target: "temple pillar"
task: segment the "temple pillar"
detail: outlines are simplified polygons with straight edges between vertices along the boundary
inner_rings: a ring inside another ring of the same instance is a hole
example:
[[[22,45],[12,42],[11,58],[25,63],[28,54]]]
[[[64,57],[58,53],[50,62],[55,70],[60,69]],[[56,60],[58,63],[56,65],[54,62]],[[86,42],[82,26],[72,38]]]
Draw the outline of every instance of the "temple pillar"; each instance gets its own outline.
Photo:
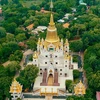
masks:
[[[47,86],[47,70],[45,69],[43,73],[42,83],[39,84],[42,86]]]
[[[57,86],[61,85],[58,83],[58,72],[56,70],[54,73],[54,84],[52,85]]]

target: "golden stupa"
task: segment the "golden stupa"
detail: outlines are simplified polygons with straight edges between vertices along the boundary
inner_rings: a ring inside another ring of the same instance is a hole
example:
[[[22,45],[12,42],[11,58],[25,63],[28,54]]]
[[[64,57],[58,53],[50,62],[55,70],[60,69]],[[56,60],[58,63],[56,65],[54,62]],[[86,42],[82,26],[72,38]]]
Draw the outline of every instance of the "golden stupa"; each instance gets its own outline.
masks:
[[[47,34],[45,41],[51,43],[58,42],[59,40],[59,38],[57,34],[57,30],[55,26],[55,24],[53,18],[53,14],[51,12],[49,27],[48,25]]]
[[[58,47],[61,46],[59,36],[57,34],[57,28],[55,26],[53,15],[52,9],[53,7],[52,1],[51,0],[51,5],[50,6],[51,10],[50,21],[49,25],[47,29],[46,39],[43,41],[42,42],[39,38],[38,40],[38,44],[45,47],[46,50],[50,44],[53,44],[55,46],[55,50],[57,46]],[[51,47],[52,49],[52,46]]]
[[[74,88],[75,95],[82,95],[86,94],[86,89],[84,85],[81,80],[80,81]]]
[[[10,87],[10,93],[21,93],[22,91],[22,85],[18,84],[20,83],[16,81],[16,79],[13,80],[15,81],[13,81],[11,86]]]

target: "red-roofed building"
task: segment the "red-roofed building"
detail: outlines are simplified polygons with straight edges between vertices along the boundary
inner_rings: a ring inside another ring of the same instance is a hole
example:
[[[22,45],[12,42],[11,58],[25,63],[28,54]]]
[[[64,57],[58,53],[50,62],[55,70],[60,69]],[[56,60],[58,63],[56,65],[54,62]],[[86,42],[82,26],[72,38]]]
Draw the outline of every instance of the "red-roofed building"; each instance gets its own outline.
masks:
[[[44,13],[48,13],[51,12],[46,10],[42,7],[40,12]]]
[[[27,30],[32,30],[34,26],[34,24],[31,24],[25,28],[29,29]]]
[[[27,48],[27,45],[23,42],[19,42],[18,44],[20,47]]]
[[[96,96],[97,100],[100,100],[100,92],[96,92]]]
[[[63,24],[64,29],[65,28],[68,28],[70,24],[68,23],[67,23]]]

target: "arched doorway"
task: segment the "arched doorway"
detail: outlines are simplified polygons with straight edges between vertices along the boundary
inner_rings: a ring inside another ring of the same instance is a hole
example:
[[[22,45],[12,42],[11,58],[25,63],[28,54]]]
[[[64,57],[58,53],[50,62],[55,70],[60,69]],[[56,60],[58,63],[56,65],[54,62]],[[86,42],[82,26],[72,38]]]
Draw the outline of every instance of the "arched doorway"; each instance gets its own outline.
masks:
[[[49,74],[48,79],[48,86],[53,86],[53,75],[51,74]]]

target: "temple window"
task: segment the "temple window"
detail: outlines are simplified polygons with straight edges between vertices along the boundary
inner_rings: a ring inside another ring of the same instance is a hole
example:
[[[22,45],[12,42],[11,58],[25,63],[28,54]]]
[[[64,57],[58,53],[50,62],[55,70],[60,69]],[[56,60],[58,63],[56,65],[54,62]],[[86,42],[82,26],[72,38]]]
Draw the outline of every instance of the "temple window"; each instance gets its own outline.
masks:
[[[59,74],[62,75],[62,73]]]
[[[42,69],[39,70],[42,71]]]
[[[53,65],[53,63],[50,64]]]
[[[67,73],[65,73],[65,77],[67,77]]]
[[[73,69],[73,65],[71,65],[71,69]]]
[[[54,70],[57,72],[57,69]]]
[[[44,63],[47,64],[47,62]]]
[[[42,75],[42,73],[39,74]]]
[[[67,67],[67,65],[64,66]]]
[[[62,71],[62,69],[59,70]]]
[[[48,69],[45,68],[44,70],[46,71]]]
[[[44,57],[49,57],[47,55]]]
[[[58,64],[58,62],[55,63]]]
[[[54,57],[57,58],[57,56]]]
[[[55,49],[53,48],[49,48],[49,51],[53,51]]]

